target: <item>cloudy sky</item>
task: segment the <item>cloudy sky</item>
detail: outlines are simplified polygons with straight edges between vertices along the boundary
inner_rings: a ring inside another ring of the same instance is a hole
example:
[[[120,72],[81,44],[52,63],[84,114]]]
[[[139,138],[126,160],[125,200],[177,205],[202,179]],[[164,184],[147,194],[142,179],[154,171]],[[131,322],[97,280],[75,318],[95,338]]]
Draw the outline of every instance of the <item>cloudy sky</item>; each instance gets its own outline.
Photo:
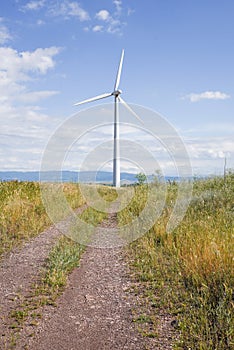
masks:
[[[82,109],[72,105],[76,102],[103,93],[112,91],[121,50],[125,49],[123,72],[120,85],[125,100],[131,103],[143,106],[159,113],[175,128],[186,145],[195,174],[222,174],[225,158],[228,167],[234,168],[234,20],[234,0],[98,0],[75,1],[69,0],[1,0],[0,10],[0,170],[39,170],[43,152],[51,136],[67,118]],[[167,156],[164,161],[158,144],[157,149],[161,168],[170,173],[170,161]],[[83,146],[80,142],[76,152],[81,158],[88,150],[86,137]],[[97,139],[104,135],[100,130],[94,135]],[[75,170],[77,166],[67,163],[71,170]],[[128,165],[123,162],[123,170],[128,170]],[[146,145],[150,148],[150,142]]]

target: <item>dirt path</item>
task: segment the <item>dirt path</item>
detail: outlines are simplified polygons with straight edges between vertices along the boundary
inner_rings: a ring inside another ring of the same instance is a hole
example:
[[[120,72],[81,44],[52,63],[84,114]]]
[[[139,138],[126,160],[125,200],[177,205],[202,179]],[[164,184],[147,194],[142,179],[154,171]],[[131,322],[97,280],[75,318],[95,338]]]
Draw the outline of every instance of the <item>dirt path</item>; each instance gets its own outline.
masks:
[[[42,316],[36,328],[26,324],[19,334],[15,349],[46,350],[103,350],[128,349],[132,350],[149,349],[172,349],[168,340],[159,344],[157,339],[144,337],[137,331],[137,324],[133,322],[132,310],[136,308],[137,302],[137,296],[130,291],[132,284],[122,247],[101,249],[89,246],[83,255],[80,262],[80,267],[75,269],[69,277],[67,287],[63,293],[57,300],[57,306],[46,305],[39,311]],[[38,267],[42,265],[47,255],[59,233],[51,228],[33,241],[27,244],[21,252],[12,254],[4,263],[0,272],[0,278],[4,278],[1,286],[2,314],[9,312],[9,308],[15,307],[17,301],[7,298],[19,290],[24,294],[32,281],[38,273]],[[95,243],[108,247],[112,239],[121,246],[121,242],[114,234],[109,237],[103,237],[103,228],[108,227],[114,227],[116,223],[115,217],[111,214],[109,219],[104,221],[93,238]],[[0,331],[4,334],[4,323]],[[0,345],[0,349],[5,347]]]
[[[12,310],[16,309],[22,299],[28,292],[33,282],[37,281],[42,268],[49,253],[56,241],[61,235],[60,231],[53,226],[52,226],[30,241],[26,243],[20,248],[15,249],[3,257],[0,263],[0,349],[5,349],[5,338],[7,337],[8,329],[8,315]],[[76,210],[77,214],[81,213],[86,207],[86,205]]]
[[[145,349],[144,341],[134,327],[134,325],[131,321],[131,309],[132,303],[126,294],[126,290],[129,286],[128,280],[126,274],[124,261],[120,249],[102,249],[88,248],[81,260],[81,265],[79,269],[74,270],[69,279],[68,287],[59,299],[57,308],[47,308],[47,312],[39,327],[36,337],[29,342],[29,349],[36,350],[62,349],[66,350],[79,349],[83,350],[126,349]],[[22,349],[19,345],[18,349]]]

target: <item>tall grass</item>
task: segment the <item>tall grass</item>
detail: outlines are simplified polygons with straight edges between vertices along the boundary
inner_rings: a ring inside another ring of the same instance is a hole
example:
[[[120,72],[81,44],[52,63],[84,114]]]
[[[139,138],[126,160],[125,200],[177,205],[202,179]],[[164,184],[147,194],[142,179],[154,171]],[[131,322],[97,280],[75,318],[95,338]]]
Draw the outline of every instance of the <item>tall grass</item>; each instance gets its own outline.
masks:
[[[0,256],[3,252],[8,251],[22,242],[34,236],[43,231],[43,229],[50,225],[51,223],[48,217],[42,202],[40,187],[39,183],[31,182],[25,182],[11,181],[9,182],[0,182]],[[78,185],[74,184],[63,184],[63,190],[65,195],[72,208],[78,207],[84,203],[84,200],[80,193]]]
[[[213,349],[234,349],[234,215],[234,174],[230,173],[224,178],[217,178],[195,181],[194,186],[193,200],[182,222],[172,233],[166,233],[166,225],[171,213],[176,196],[176,184],[168,184],[168,196],[167,205],[161,217],[147,235],[132,244],[130,248],[130,252],[136,274],[141,282],[146,285],[147,295],[151,295],[152,300],[157,306],[156,311],[165,308],[177,319],[175,323],[181,336],[174,348],[179,349],[202,349],[206,350]],[[119,213],[119,221],[123,223],[131,219],[133,212],[137,213],[141,205],[141,191],[145,192],[145,187],[139,187],[136,193],[136,197],[129,207]]]

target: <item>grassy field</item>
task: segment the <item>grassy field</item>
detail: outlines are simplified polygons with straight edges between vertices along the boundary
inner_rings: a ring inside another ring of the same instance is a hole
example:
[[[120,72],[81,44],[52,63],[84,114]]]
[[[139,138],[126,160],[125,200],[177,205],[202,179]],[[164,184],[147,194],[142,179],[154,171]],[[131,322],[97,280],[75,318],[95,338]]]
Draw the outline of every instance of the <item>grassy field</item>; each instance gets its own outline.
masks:
[[[0,240],[0,255],[41,232],[51,224],[42,202],[40,187],[39,183],[10,181],[11,182],[0,182],[0,233],[1,231]],[[63,191],[71,207],[76,208],[80,206],[84,203],[84,200],[80,193],[79,185],[74,184],[63,184]]]
[[[166,205],[161,216],[149,232],[128,247],[128,252],[134,274],[139,282],[145,303],[152,305],[151,314],[135,314],[135,319],[144,329],[144,324],[155,319],[157,325],[157,315],[162,309],[173,317],[173,324],[179,337],[174,346],[175,349],[224,350],[234,349],[234,199],[234,174],[230,173],[224,178],[215,178],[203,180],[195,180],[193,187],[193,199],[182,222],[172,233],[166,233],[166,226],[176,200],[177,183],[168,183]],[[13,182],[0,183],[0,254],[40,233],[50,223],[42,203],[39,184],[27,182]],[[43,303],[53,302],[66,284],[66,277],[74,267],[78,266],[80,256],[84,248],[66,237],[62,237],[52,250],[48,258],[46,268],[42,275],[41,283],[33,288],[33,296],[31,302],[18,310],[14,310],[13,319],[17,325],[22,314],[28,314],[30,308],[37,310]],[[142,211],[147,200],[147,185],[133,187],[135,194],[127,207],[117,214],[119,225],[124,225],[129,222]],[[74,184],[64,184],[63,191],[70,205],[74,208],[84,204],[84,200],[80,193],[79,186]],[[81,215],[82,220],[95,226],[106,218],[106,214],[88,207]],[[98,191],[101,197],[111,204],[116,197],[115,189],[100,185]],[[157,336],[157,331],[148,333],[145,331],[144,335]],[[158,182],[153,186],[159,186]]]
[[[144,297],[154,306],[153,313],[163,309],[175,317],[174,324],[180,337],[174,349],[202,349],[206,350],[217,349],[221,350],[234,349],[234,213],[234,174],[229,173],[225,178],[216,178],[194,181],[193,200],[182,222],[172,233],[166,233],[166,227],[176,196],[177,184],[168,184],[167,204],[161,217],[150,231],[140,239],[131,244],[129,251],[133,272],[144,287]],[[126,209],[119,213],[118,217],[121,226],[131,220],[132,216],[140,211],[147,189],[145,185],[136,187],[135,198]]]

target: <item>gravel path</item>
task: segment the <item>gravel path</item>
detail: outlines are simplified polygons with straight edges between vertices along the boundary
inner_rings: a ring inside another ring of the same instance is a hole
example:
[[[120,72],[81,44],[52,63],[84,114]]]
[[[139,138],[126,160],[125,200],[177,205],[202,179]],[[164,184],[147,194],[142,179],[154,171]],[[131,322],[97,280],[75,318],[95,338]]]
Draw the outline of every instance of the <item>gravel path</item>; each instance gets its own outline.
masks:
[[[131,292],[132,282],[121,243],[118,237],[113,234],[108,238],[103,236],[103,228],[108,227],[115,227],[116,221],[114,214],[110,214],[109,219],[103,222],[93,238],[94,242],[106,247],[110,246],[111,239],[115,239],[115,246],[117,242],[121,247],[111,248],[96,248],[91,246],[87,248],[80,261],[80,267],[73,270],[69,277],[67,286],[63,293],[57,300],[57,306],[46,305],[39,311],[42,317],[38,322],[37,326],[33,328],[26,324],[19,334],[19,338],[13,348],[17,350],[27,349],[34,350],[106,350],[124,349],[134,350],[159,349],[172,349],[171,345],[164,341],[160,344],[156,338],[143,337],[137,330],[137,324],[133,322],[132,310],[136,308],[138,302],[137,295]],[[51,228],[32,241],[26,244],[22,250],[14,252],[3,262],[0,272],[2,283],[0,289],[2,323],[0,327],[1,334],[4,335],[4,318],[11,309],[17,307],[17,298],[11,298],[19,292],[24,295],[37,275],[55,241],[59,237],[59,232]],[[1,336],[0,349],[4,349],[4,336]]]
[[[16,309],[23,297],[27,295],[33,282],[36,282],[40,274],[41,270],[50,251],[61,234],[54,226],[52,226],[30,241],[26,243],[20,248],[14,249],[9,253],[2,257],[0,264],[0,349],[5,349],[5,344],[8,331],[8,315],[12,310]],[[86,205],[76,210],[76,214],[80,214],[86,207]]]
[[[4,327],[5,319],[10,311],[10,310],[15,309],[22,296],[26,294],[31,285],[38,275],[50,250],[60,235],[59,231],[53,227],[52,227],[47,230],[31,241],[27,243],[20,249],[15,249],[1,262],[0,271],[0,279],[1,283],[0,288],[0,333],[4,334]],[[0,350],[1,348],[1,339],[0,341]]]
[[[83,350],[146,349],[144,340],[136,330],[132,321],[131,310],[134,302],[126,291],[130,287],[130,283],[126,274],[126,266],[120,249],[98,249],[89,247],[86,251],[81,260],[81,266],[70,275],[68,286],[64,293],[57,301],[58,307],[49,309],[46,317],[41,323],[35,338],[30,341],[29,345],[29,349],[35,350],[60,349],[72,350],[79,349]]]

